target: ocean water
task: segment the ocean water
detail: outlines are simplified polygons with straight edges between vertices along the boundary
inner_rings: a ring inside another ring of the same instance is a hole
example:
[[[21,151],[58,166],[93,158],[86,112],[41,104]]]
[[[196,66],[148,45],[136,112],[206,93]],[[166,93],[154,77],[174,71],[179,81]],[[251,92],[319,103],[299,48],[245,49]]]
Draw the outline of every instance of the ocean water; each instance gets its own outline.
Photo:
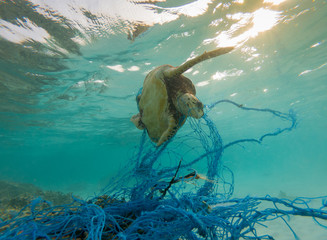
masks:
[[[327,0],[253,0],[217,1],[213,0],[145,1],[112,0],[106,1],[69,0],[53,1],[29,0],[5,1],[0,3],[0,180],[31,183],[44,189],[72,192],[81,196],[90,196],[109,184],[111,178],[125,167],[138,145],[142,134],[128,119],[137,112],[135,97],[147,73],[157,66],[167,64],[178,66],[188,59],[219,47],[236,46],[231,53],[198,64],[185,74],[195,84],[198,98],[206,105],[222,99],[229,99],[247,107],[268,108],[287,113],[291,108],[297,115],[297,126],[293,130],[274,137],[266,138],[261,144],[245,143],[226,149],[221,160],[233,171],[235,179],[234,197],[271,195],[292,198],[300,196],[327,196]],[[243,138],[257,138],[267,132],[289,126],[288,122],[281,121],[267,114],[242,111],[230,105],[221,105],[212,111],[210,117],[216,125],[224,143]],[[315,237],[308,235],[302,239],[327,239],[327,233],[324,229]],[[279,239],[292,239],[286,234],[279,233]],[[303,235],[311,233],[305,228],[299,228]]]

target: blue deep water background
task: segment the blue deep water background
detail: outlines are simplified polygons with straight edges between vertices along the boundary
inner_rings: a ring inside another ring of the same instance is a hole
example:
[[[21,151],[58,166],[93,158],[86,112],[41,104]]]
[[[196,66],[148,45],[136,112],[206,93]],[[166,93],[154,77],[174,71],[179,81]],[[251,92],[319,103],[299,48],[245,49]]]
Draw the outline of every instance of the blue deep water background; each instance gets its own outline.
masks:
[[[247,143],[227,149],[223,154],[223,162],[235,173],[235,196],[262,196],[266,194],[287,197],[327,195],[327,35],[327,1],[289,1],[220,1],[210,0],[156,1],[99,1],[30,1],[4,1],[0,2],[0,179],[19,182],[32,183],[43,188],[75,193],[81,196],[91,196],[110,183],[110,178],[119,172],[125,166],[137,147],[142,133],[128,119],[137,112],[135,97],[147,73],[155,67],[164,64],[179,65],[187,59],[218,47],[237,46],[230,54],[198,64],[185,74],[196,84],[197,95],[206,105],[221,99],[229,99],[248,107],[269,108],[285,112],[292,108],[297,115],[298,122],[295,130],[266,140],[261,144]],[[258,137],[269,131],[284,127],[288,124],[265,114],[242,111],[229,105],[221,105],[213,110],[210,116],[216,125],[224,142],[245,138]],[[185,125],[178,134],[182,134],[189,126]],[[127,39],[134,31],[135,39]]]

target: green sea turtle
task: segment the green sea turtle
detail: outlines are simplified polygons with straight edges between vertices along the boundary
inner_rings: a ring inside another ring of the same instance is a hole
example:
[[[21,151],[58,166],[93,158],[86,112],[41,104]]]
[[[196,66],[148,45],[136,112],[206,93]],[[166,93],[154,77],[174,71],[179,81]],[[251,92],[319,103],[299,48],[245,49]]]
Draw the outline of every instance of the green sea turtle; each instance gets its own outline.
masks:
[[[177,131],[184,123],[187,117],[192,117],[198,119],[203,116],[203,105],[196,96],[196,90],[191,80],[182,75],[187,70],[196,64],[208,59],[230,52],[234,47],[228,47],[224,48],[219,48],[210,52],[206,52],[199,56],[186,62],[178,67],[173,67],[169,65],[163,65],[156,68],[149,73],[144,80],[142,92],[137,98],[139,113],[131,117],[131,120],[138,129],[146,129],[151,140],[159,146],[166,141],[175,135]]]

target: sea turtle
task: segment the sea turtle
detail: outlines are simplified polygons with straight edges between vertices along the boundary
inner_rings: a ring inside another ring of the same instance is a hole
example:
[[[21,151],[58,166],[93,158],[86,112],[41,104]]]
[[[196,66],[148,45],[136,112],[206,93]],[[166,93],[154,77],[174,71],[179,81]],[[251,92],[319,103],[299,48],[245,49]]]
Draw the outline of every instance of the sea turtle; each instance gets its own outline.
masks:
[[[205,60],[230,52],[234,47],[227,47],[225,48],[219,48],[209,52],[205,52],[201,55],[190,60],[178,67],[173,67],[169,65],[163,65],[156,68],[149,73],[144,80],[142,92],[136,98],[139,110],[138,114],[132,116],[131,120],[138,129],[146,129],[151,140],[159,146],[166,141],[175,135],[177,131],[184,123],[187,117],[192,117],[198,119],[203,116],[203,105],[196,96],[196,90],[191,80],[182,75],[187,70],[196,64]]]

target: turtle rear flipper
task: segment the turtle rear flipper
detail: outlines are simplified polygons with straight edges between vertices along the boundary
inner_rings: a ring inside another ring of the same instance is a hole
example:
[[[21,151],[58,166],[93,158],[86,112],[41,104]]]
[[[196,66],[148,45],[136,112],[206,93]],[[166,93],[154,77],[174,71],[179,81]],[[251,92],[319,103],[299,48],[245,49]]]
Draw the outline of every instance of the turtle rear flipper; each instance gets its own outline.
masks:
[[[175,135],[175,134],[177,130],[177,125],[175,120],[173,116],[170,116],[168,120],[168,128],[164,131],[159,140],[157,143],[157,147],[161,145],[163,143],[168,140]]]
[[[145,127],[141,119],[141,117],[140,113],[137,114],[132,116],[130,120],[138,129],[143,130]]]

